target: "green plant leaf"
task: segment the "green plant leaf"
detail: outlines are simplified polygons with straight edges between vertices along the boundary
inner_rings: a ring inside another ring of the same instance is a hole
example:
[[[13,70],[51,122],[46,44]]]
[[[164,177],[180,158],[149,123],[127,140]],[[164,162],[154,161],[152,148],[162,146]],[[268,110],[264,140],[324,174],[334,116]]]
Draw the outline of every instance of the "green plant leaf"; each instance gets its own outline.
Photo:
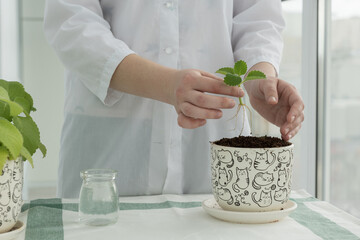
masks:
[[[226,84],[230,86],[238,86],[241,82],[242,80],[240,76],[234,74],[230,74],[230,73],[226,75],[224,79],[225,84]]]
[[[0,118],[0,143],[8,149],[10,157],[10,159],[16,159],[19,155],[21,148],[23,144],[23,139],[22,135],[18,129],[6,119],[1,117]]]
[[[40,133],[38,128],[36,124],[30,116],[24,117],[20,117],[18,116],[13,118],[13,120],[14,124],[21,133],[24,141],[23,144],[24,146],[29,152],[32,156],[35,153],[39,145],[40,141]]]
[[[0,174],[7,160],[8,160],[9,154],[8,150],[5,147],[1,146],[0,147]]]
[[[9,95],[7,91],[4,87],[0,85],[0,101],[5,102],[9,104],[10,112],[10,116],[16,116],[22,112],[23,110],[23,109],[20,105],[15,102],[11,101]],[[4,81],[5,80],[1,80],[0,83],[2,82],[3,84],[1,85],[6,85],[1,81]]]
[[[45,145],[40,142],[38,147],[42,153],[43,155],[43,157],[45,157],[47,153],[47,149]]]
[[[23,109],[23,110],[26,114],[30,114],[31,108],[31,104],[26,98],[22,97],[16,97],[14,100],[14,102],[18,103]]]
[[[234,73],[240,75],[240,76],[245,74],[247,71],[247,65],[245,61],[241,60],[240,60],[236,62],[234,66]]]
[[[27,148],[23,146],[21,149],[20,153],[22,157],[23,156],[26,159],[28,160],[32,167],[33,168],[34,168],[32,156],[32,154],[30,154],[30,152],[26,149]]]
[[[0,98],[6,100],[10,100],[9,96],[7,91],[4,87],[0,86]]]
[[[12,120],[12,117],[10,115],[10,108],[8,103],[1,101],[0,102],[0,117],[2,117],[10,121]]]
[[[25,92],[24,96],[23,97],[30,103],[30,107],[31,111],[36,111],[36,108],[33,107],[33,99],[29,93]]]
[[[0,80],[0,86],[4,88],[4,90],[5,88],[7,92],[8,90],[8,81],[1,79]]]
[[[223,67],[225,68],[221,68],[215,72],[218,73],[225,75],[229,73],[234,74],[234,69],[229,67]]]
[[[22,84],[18,82],[13,81],[9,81],[8,84],[8,89],[7,89],[10,98],[13,102],[16,97],[23,97],[25,94],[25,90]]]
[[[265,79],[266,77],[266,76],[263,72],[259,71],[255,71],[257,70],[249,72],[245,80],[245,81],[259,79]]]

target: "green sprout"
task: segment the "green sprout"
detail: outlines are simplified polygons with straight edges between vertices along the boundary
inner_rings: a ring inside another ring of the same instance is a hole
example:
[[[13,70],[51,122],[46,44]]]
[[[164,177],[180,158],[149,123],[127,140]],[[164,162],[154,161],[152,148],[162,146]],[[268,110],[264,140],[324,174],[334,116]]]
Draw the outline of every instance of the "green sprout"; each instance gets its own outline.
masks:
[[[260,79],[264,79],[267,77],[266,76],[263,72],[255,70],[254,71],[250,71],[244,78],[240,77],[247,73],[247,65],[245,61],[241,60],[240,60],[235,63],[233,68],[229,67],[225,67],[221,68],[215,72],[217,73],[225,75],[224,79],[224,83],[228,85],[229,86],[236,86],[241,87],[241,85],[248,81],[253,80]],[[239,97],[239,102],[236,114],[233,118],[237,117],[240,110],[243,109],[243,123],[240,135],[242,134],[244,127],[245,118],[245,114],[246,108],[249,112],[250,116],[250,122],[251,120],[251,112],[249,108],[243,101],[241,97]]]

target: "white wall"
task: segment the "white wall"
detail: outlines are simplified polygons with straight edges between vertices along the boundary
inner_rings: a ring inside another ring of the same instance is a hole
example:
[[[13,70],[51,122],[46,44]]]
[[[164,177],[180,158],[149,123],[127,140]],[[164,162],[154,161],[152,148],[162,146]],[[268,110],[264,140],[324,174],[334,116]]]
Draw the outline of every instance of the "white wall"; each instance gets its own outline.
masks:
[[[34,156],[34,162],[35,168],[31,169],[30,165],[26,163],[26,180],[29,196],[23,196],[31,198],[35,193],[37,197],[49,197],[54,196],[57,178],[57,171],[59,156],[60,134],[63,120],[64,84],[63,78],[64,72],[62,65],[51,48],[45,40],[43,29],[43,13],[45,0],[21,0],[20,6],[21,12],[21,30],[20,34],[22,54],[22,66],[21,71],[24,85],[26,89],[34,98],[34,104],[37,110],[33,115],[34,120],[37,122],[40,130],[42,142],[46,145],[48,152],[47,156],[43,160],[41,153],[37,152]]]
[[[18,6],[17,1],[0,0],[0,59],[0,78],[15,81],[19,81],[19,40],[18,36],[19,32],[18,25]]]

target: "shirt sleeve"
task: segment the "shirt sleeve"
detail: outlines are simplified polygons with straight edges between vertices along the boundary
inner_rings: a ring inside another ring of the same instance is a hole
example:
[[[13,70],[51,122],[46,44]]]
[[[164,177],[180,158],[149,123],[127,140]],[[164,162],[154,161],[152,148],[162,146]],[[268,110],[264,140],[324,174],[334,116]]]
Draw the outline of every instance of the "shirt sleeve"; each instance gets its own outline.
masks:
[[[247,61],[248,69],[257,63],[262,62],[268,62],[272,64],[277,72],[279,74],[279,68],[283,47],[282,35],[281,34],[285,26],[285,22],[282,16],[281,0],[234,0],[234,11],[232,37],[232,44],[234,52],[234,57],[235,61],[242,60]]]
[[[124,42],[114,37],[109,24],[103,17],[103,13],[100,4],[100,0],[47,0],[45,9],[44,30],[46,38],[57,54],[67,70],[71,72],[94,94],[106,105],[112,105],[117,101],[113,90],[109,88],[110,81],[115,70],[121,61],[130,54],[134,53]]]

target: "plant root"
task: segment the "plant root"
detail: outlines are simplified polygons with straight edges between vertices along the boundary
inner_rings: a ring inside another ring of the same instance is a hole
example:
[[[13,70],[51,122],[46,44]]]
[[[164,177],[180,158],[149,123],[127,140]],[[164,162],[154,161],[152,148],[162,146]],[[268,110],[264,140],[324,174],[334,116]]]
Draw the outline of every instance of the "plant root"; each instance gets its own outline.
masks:
[[[251,133],[252,123],[252,116],[250,108],[245,104],[239,104],[237,108],[236,114],[231,118],[227,121],[233,120],[231,119],[237,118],[240,111],[243,107],[242,116],[242,125],[240,133],[240,137],[242,135],[245,125],[245,118],[246,110],[248,110],[250,119],[250,131]],[[231,130],[234,131],[237,129],[237,122],[236,120],[234,129]]]

